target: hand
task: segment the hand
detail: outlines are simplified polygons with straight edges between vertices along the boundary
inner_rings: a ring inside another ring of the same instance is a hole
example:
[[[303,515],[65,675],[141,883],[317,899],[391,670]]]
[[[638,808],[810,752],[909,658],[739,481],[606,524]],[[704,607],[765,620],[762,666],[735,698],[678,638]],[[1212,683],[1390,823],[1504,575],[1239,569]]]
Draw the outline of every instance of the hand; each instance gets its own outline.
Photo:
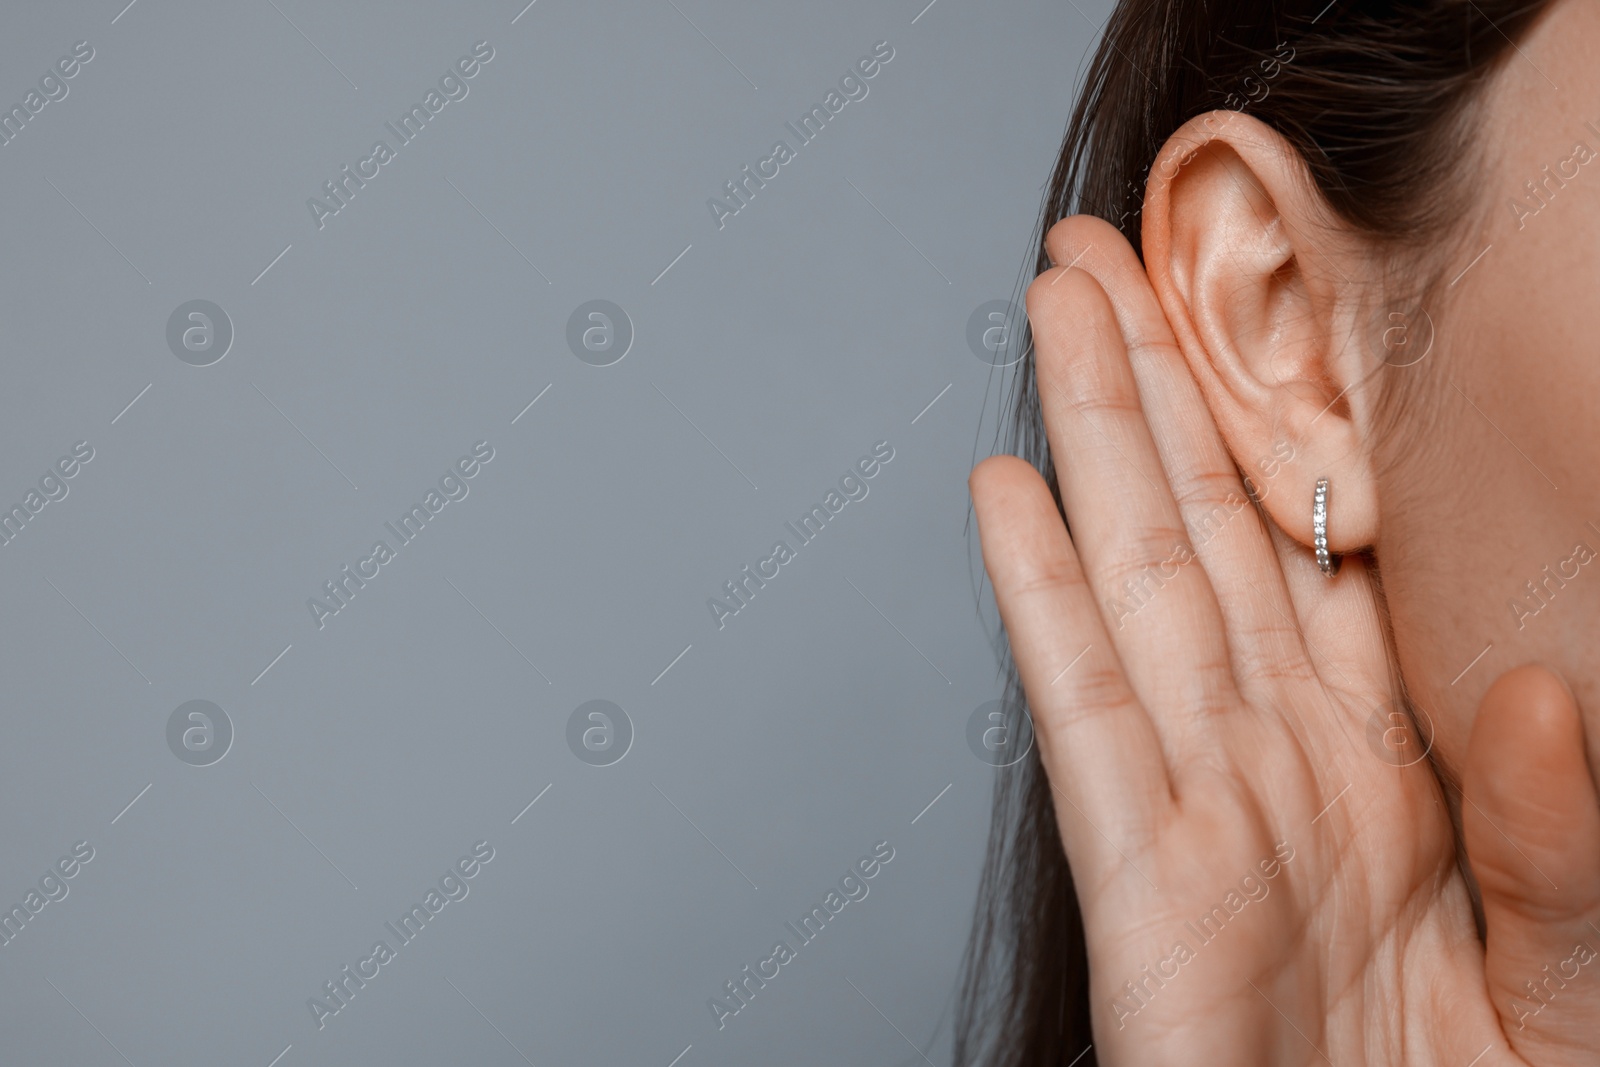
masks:
[[[1016,457],[988,458],[970,476],[987,568],[1029,703],[1080,903],[1088,942],[1097,1058],[1101,1064],[1398,1064],[1454,1067],[1591,1062],[1600,1043],[1600,959],[1573,962],[1579,940],[1600,950],[1600,931],[1586,928],[1600,905],[1600,816],[1573,697],[1560,680],[1536,667],[1510,672],[1486,696],[1465,765],[1464,836],[1484,893],[1488,949],[1479,939],[1444,795],[1426,759],[1402,766],[1369,741],[1402,706],[1373,577],[1360,557],[1348,557],[1334,580],[1320,574],[1309,551],[1268,524],[1250,501],[1131,246],[1106,222],[1079,216],[1054,226],[1046,244],[1056,265],[1029,288],[1039,396],[1070,536],[1041,476]],[[1540,1012],[1522,983],[1548,974],[1569,975]]]

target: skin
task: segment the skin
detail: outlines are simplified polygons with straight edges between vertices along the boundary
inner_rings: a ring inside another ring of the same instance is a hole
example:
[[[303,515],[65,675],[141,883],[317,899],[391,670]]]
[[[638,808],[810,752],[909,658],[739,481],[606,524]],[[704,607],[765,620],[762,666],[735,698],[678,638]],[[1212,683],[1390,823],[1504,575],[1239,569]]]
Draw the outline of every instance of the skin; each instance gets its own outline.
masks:
[[[970,477],[987,567],[1031,709],[1088,932],[1097,1054],[1103,1063],[1580,1064],[1600,1045],[1600,956],[1600,890],[1600,810],[1594,785],[1600,669],[1590,635],[1600,602],[1600,555],[1517,611],[1507,605],[1549,566],[1600,550],[1600,448],[1590,422],[1600,376],[1592,351],[1600,317],[1600,157],[1551,195],[1535,216],[1507,204],[1582,141],[1600,150],[1600,67],[1600,4],[1559,0],[1485,89],[1475,131],[1474,206],[1439,253],[1440,292],[1428,305],[1435,342],[1412,366],[1382,366],[1369,337],[1375,314],[1396,303],[1383,251],[1328,212],[1294,150],[1271,129],[1241,113],[1202,115],[1174,133],[1150,174],[1143,216],[1144,264],[1110,225],[1085,216],[1059,222],[1046,241],[1054,266],[1028,290],[1040,398],[1070,537],[1038,472],[1012,456],[987,459]],[[1335,579],[1320,574],[1311,552],[1311,496],[1320,477],[1331,482],[1329,542],[1345,559]],[[1425,716],[1439,778],[1389,713],[1402,706],[1398,673]],[[1398,389],[1411,424],[1389,429],[1379,400]],[[1207,937],[1193,925],[1221,903],[1227,922]],[[1246,502],[1240,469],[1251,474],[1260,508]],[[1457,865],[1456,810],[1468,865]]]

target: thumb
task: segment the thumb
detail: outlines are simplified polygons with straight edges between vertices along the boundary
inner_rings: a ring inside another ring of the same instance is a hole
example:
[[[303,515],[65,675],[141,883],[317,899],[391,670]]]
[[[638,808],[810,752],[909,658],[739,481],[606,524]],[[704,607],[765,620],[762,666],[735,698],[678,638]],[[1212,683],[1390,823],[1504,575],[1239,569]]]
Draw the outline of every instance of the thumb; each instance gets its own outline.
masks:
[[[1506,1034],[1517,1054],[1540,1065],[1590,1062],[1600,1041],[1600,805],[1585,756],[1583,723],[1567,683],[1544,667],[1526,664],[1501,676],[1484,696],[1472,732],[1463,773],[1463,833],[1470,866],[1480,889],[1486,923],[1485,978]]]

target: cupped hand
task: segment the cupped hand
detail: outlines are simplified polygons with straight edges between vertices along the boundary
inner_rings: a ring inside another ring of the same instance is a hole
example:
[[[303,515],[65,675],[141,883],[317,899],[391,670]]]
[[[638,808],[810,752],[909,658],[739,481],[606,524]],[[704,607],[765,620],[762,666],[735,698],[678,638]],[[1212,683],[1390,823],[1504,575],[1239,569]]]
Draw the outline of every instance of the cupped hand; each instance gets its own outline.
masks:
[[[1394,1064],[1480,1067],[1593,1063],[1600,1044],[1600,959],[1578,960],[1580,943],[1599,948],[1600,820],[1575,705],[1563,682],[1537,667],[1510,672],[1485,697],[1465,766],[1464,832],[1473,870],[1482,884],[1488,944],[1479,939],[1446,799],[1427,761],[1395,758],[1400,691],[1373,576],[1361,557],[1349,557],[1332,580],[1249,501],[1238,471],[1258,458],[1229,456],[1134,251],[1111,225],[1079,216],[1054,226],[1046,243],[1055,264],[1028,289],[1038,392],[1068,530],[1041,475],[1014,456],[986,459],[970,477],[986,564],[1032,714],[1086,928],[1097,1061],[1103,1064]]]

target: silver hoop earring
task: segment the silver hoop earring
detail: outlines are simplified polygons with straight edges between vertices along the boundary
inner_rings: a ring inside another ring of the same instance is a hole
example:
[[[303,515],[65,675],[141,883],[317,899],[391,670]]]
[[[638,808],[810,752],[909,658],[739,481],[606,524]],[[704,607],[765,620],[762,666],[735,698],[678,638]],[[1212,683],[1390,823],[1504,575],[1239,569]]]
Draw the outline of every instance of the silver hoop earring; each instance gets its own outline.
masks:
[[[1339,558],[1331,555],[1328,548],[1327,531],[1329,480],[1325,477],[1319,479],[1315,485],[1312,522],[1316,557],[1319,568],[1325,576],[1333,577],[1339,569]]]

